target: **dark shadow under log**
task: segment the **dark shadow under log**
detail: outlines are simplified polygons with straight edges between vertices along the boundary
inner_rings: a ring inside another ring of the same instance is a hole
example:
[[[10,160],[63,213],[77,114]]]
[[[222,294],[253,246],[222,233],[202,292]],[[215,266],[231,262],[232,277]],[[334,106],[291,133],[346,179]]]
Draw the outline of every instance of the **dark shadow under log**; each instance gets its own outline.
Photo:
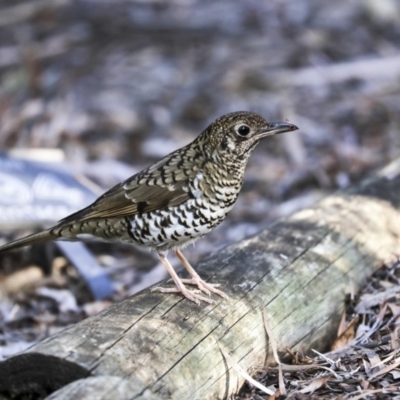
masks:
[[[55,391],[49,399],[224,399],[239,389],[244,381],[227,364],[219,349],[217,342],[228,351],[234,360],[245,370],[274,362],[263,323],[262,313],[265,308],[269,321],[269,325],[282,353],[288,348],[309,352],[311,348],[324,351],[335,336],[339,320],[342,314],[346,294],[355,293],[371,274],[387,258],[400,248],[400,162],[393,164],[374,177],[351,190],[332,195],[312,207],[279,221],[253,237],[228,247],[196,267],[202,276],[213,282],[221,282],[224,291],[231,297],[229,301],[218,301],[215,305],[196,305],[176,295],[166,295],[146,290],[106,310],[39,343],[23,353],[0,363],[0,393],[28,393],[34,378],[41,374],[56,383],[47,392]],[[71,383],[63,387],[55,378],[64,373],[54,366],[53,361],[36,363],[37,355],[52,356],[77,367],[75,372],[68,372]],[[22,368],[25,372],[31,369],[33,374],[21,373]],[[7,380],[2,379],[7,372]]]

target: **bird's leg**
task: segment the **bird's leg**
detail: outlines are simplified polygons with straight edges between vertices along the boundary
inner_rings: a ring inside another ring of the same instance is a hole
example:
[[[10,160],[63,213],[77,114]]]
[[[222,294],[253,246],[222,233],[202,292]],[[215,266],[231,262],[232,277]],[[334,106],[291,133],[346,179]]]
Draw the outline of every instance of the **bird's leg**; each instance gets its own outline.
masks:
[[[215,288],[219,286],[219,284],[212,284],[208,283],[201,278],[194,269],[189,263],[180,250],[176,250],[175,253],[191,276],[191,279],[182,279],[182,283],[197,285],[200,290],[210,295],[210,291],[226,299],[230,298],[222,291]]]
[[[169,273],[175,283],[176,288],[168,288],[156,287],[151,289],[151,291],[170,292],[176,292],[180,293],[187,298],[192,301],[198,304],[202,301],[212,304],[214,301],[210,299],[197,294],[197,293],[186,288],[186,287],[182,281],[178,276],[170,263],[165,255],[158,253],[158,257],[165,267]]]

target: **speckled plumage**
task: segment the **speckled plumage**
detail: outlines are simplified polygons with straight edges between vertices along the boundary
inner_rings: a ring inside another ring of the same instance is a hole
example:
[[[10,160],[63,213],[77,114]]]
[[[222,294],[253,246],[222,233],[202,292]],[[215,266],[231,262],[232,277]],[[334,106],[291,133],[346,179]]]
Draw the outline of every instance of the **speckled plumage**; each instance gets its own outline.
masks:
[[[213,292],[225,298],[224,293],[201,279],[186,260],[179,249],[208,233],[222,221],[232,208],[241,189],[246,165],[252,152],[262,137],[298,129],[294,125],[286,123],[270,123],[257,114],[248,112],[235,112],[221,117],[216,120],[191,143],[175,151],[149,167],[114,187],[104,194],[90,206],[67,217],[48,230],[13,242],[0,248],[0,251],[8,250],[41,241],[61,239],[72,240],[103,239],[123,241],[155,249],[178,287],[171,289],[155,288],[161,291],[179,291],[192,301],[210,301],[212,300],[187,289],[173,270],[166,257],[168,250],[174,250],[192,277],[186,283],[195,284],[205,293]]]

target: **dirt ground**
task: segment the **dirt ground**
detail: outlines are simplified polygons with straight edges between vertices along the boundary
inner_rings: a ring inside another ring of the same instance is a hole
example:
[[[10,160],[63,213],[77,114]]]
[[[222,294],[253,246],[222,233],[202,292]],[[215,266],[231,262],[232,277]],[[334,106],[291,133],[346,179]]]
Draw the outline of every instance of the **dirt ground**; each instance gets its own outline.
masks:
[[[322,2],[317,0],[234,1],[230,0],[123,1],[119,0],[51,0],[27,1],[3,0],[0,4],[0,149],[10,154],[26,154],[33,149],[48,149],[61,156],[73,174],[86,177],[105,190],[193,139],[214,119],[224,113],[241,110],[256,111],[270,120],[289,120],[300,127],[300,131],[265,140],[254,153],[248,168],[243,189],[235,207],[225,222],[184,252],[193,263],[228,244],[263,229],[272,221],[311,204],[335,190],[358,182],[400,155],[400,3],[396,0],[375,0]],[[0,256],[0,357],[7,357],[56,332],[93,314],[167,276],[154,254],[124,245],[101,245],[93,243],[87,246],[112,279],[117,292],[102,301],[95,301],[76,270],[52,243]],[[27,233],[30,227],[16,231],[4,225],[0,230],[0,244]],[[249,388],[240,398],[258,399],[267,397]],[[344,396],[346,391],[336,392],[320,377],[322,383],[314,390],[331,390]],[[304,371],[297,372],[290,382],[306,378]]]

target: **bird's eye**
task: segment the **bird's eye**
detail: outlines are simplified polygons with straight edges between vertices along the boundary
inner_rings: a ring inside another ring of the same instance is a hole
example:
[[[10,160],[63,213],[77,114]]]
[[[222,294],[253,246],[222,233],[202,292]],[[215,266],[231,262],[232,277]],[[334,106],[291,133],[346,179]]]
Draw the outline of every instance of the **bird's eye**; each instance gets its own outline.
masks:
[[[239,125],[236,129],[237,134],[238,134],[243,137],[248,135],[250,132],[250,128],[246,125]]]

